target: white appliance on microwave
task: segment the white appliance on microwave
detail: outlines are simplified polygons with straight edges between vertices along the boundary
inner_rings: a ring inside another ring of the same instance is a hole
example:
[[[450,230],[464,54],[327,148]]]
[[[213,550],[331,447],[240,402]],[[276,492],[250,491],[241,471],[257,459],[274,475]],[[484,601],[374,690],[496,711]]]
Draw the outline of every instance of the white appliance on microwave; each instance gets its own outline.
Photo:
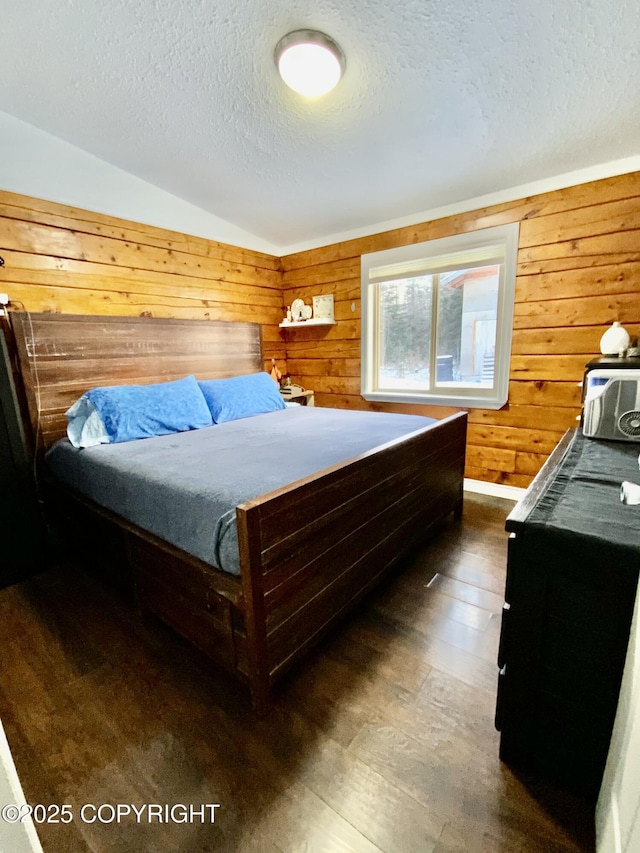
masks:
[[[584,396],[583,431],[585,436],[601,439],[640,442],[640,369],[618,369],[614,368],[595,368],[588,372],[585,378],[586,387]]]

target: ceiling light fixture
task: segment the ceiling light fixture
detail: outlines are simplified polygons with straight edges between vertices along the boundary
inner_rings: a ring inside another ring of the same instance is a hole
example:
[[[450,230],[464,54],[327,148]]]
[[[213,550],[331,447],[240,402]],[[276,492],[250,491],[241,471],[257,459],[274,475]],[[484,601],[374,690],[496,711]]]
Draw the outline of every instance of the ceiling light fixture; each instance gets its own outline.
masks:
[[[285,83],[295,91],[308,97],[317,97],[327,93],[336,86],[345,70],[346,62],[344,54],[338,44],[328,36],[318,31],[310,30],[297,30],[286,35],[278,42],[275,52],[275,60],[280,74]]]

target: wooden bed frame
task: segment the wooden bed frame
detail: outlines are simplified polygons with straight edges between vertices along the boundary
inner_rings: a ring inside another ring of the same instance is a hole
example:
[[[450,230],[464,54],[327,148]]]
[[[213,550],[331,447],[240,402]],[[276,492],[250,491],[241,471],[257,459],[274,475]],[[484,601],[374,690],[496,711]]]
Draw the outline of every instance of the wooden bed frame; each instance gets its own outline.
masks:
[[[112,572],[126,571],[140,608],[151,611],[248,685],[256,713],[267,713],[272,685],[330,626],[345,614],[401,557],[427,538],[439,520],[452,512],[461,515],[467,413],[461,413],[236,507],[241,566],[240,578],[220,571],[54,483],[56,508],[66,504],[85,530],[88,518],[106,535],[103,551],[111,556]],[[87,389],[100,385],[148,383],[176,379],[193,373],[200,380],[263,370],[260,327],[256,324],[214,321],[12,313],[12,324],[37,458],[66,432],[65,410]]]

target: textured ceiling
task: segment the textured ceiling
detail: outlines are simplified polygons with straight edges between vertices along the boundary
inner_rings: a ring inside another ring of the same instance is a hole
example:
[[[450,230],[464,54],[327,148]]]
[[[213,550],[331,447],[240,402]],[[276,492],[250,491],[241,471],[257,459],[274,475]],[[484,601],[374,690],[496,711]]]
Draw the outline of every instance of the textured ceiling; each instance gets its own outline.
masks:
[[[276,245],[285,246],[359,228],[608,161],[640,154],[640,9],[635,0],[313,0],[73,0],[24,0],[3,6],[0,63],[0,108]],[[338,41],[347,56],[347,73],[333,94],[307,102],[281,84],[273,60],[273,48],[282,35],[297,28],[320,28]]]

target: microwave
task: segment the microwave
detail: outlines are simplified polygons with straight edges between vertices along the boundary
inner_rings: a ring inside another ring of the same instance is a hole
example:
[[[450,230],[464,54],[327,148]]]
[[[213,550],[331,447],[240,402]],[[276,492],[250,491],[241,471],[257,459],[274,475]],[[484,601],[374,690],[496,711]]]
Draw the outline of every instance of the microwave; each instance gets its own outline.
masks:
[[[585,377],[583,420],[583,432],[585,436],[599,439],[640,442],[640,369],[621,369],[613,368],[596,368],[588,371]]]

